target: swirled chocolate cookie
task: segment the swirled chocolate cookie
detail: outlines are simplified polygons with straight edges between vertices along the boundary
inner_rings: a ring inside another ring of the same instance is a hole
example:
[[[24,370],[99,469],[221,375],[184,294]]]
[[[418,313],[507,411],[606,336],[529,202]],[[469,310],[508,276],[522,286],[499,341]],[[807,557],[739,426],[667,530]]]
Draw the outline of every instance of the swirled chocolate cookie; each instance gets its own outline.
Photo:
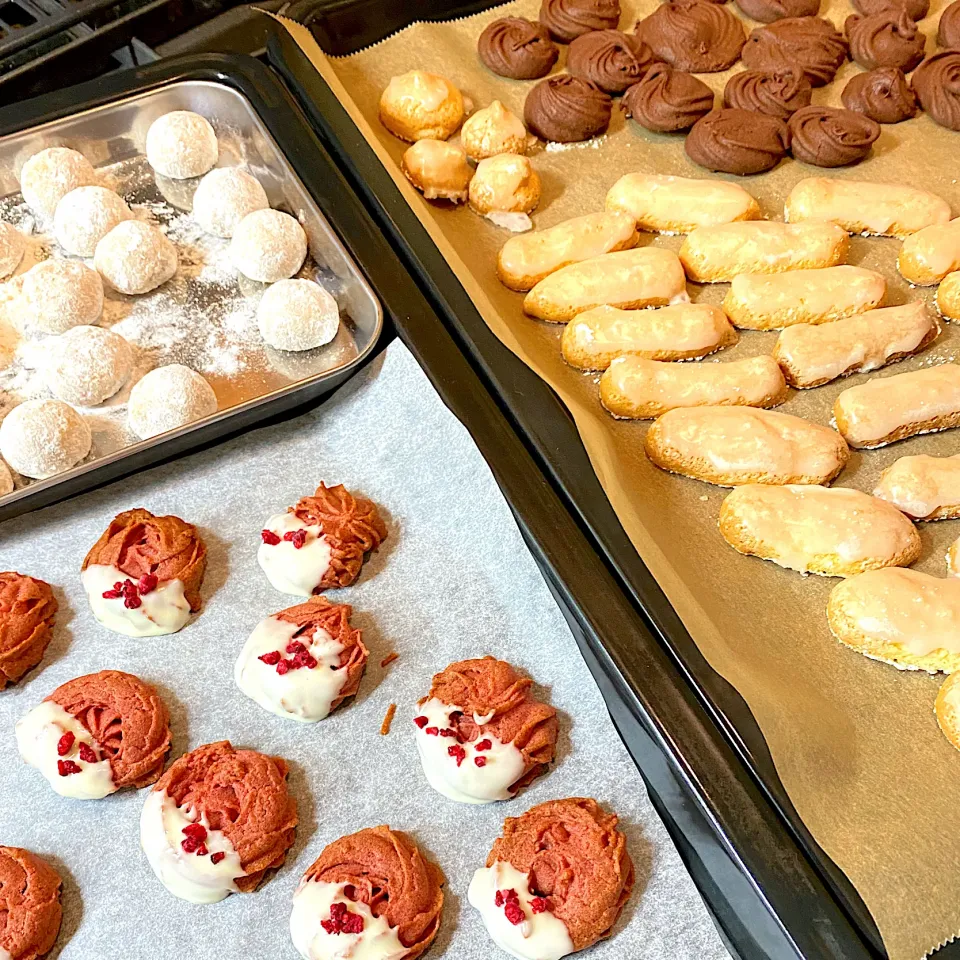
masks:
[[[960,0],[955,0],[943,10],[939,21],[937,37],[937,42],[940,47],[949,48],[960,47]]]
[[[802,109],[791,117],[789,123],[792,154],[797,159],[820,167],[837,167],[856,163],[865,158],[880,134],[880,127],[876,122],[862,114],[849,110],[813,105]]]
[[[745,41],[743,24],[721,5],[700,0],[673,0],[659,6],[648,16],[636,24],[635,32],[652,50],[657,59],[667,62],[677,69],[695,72],[718,72],[729,68],[738,60]]]
[[[850,46],[851,57],[868,70],[880,67],[895,67],[907,72],[913,70],[924,57],[925,37],[919,30],[916,23],[903,11],[888,11],[866,16],[854,14],[848,17],[845,23],[845,30]]]
[[[810,104],[812,93],[811,85],[802,70],[788,67],[776,70],[772,73],[748,70],[734,74],[727,83],[724,92],[724,102],[725,106],[764,114],[786,120],[799,109]]]
[[[513,79],[524,80],[538,79],[548,74],[558,59],[559,50],[550,37],[549,30],[541,23],[535,23],[524,18],[510,17],[497,20],[488,25],[478,38],[478,56],[485,66],[495,74]]]
[[[641,38],[615,30],[591,31],[577,38],[569,47],[566,66],[569,73],[592,82],[607,94],[621,94],[642,78],[654,60],[653,53]]]
[[[960,130],[960,50],[946,50],[925,59],[916,70],[912,77],[912,85],[922,108],[940,125],[953,130]]]
[[[814,87],[824,86],[832,80],[847,54],[847,43],[830,21],[817,17],[809,16],[783,19],[752,31],[743,49],[743,62],[749,69],[769,72],[791,66],[801,67]]]
[[[820,0],[736,0],[737,5],[744,14],[753,19],[765,23],[769,23],[779,19],[818,15],[820,8]]]
[[[547,28],[554,39],[561,42],[568,43],[580,36],[595,30],[617,29],[621,12],[619,0],[543,0],[539,15],[540,22]]]
[[[692,75],[658,63],[651,67],[642,81],[630,87],[620,104],[626,115],[647,129],[657,132],[673,132],[686,130],[712,110],[714,105],[714,94],[710,87]]]
[[[929,0],[852,0],[853,7],[859,12],[865,15],[870,15],[885,11],[897,12],[903,9],[916,22],[926,17],[929,11]]]
[[[609,96],[588,80],[566,74],[560,74],[541,81],[530,91],[525,102],[524,117],[528,129],[543,140],[557,142],[575,142],[587,140],[604,132],[608,127],[612,112],[612,100]]]
[[[885,67],[857,74],[847,84],[842,93],[842,102],[846,108],[860,113],[879,123],[897,123],[915,116],[918,110],[916,97],[902,71],[892,67]]]
[[[771,169],[786,155],[789,144],[788,126],[780,119],[760,113],[737,109],[714,110],[696,123],[688,135],[685,144],[686,153],[693,161],[709,170],[743,175],[759,173]]]

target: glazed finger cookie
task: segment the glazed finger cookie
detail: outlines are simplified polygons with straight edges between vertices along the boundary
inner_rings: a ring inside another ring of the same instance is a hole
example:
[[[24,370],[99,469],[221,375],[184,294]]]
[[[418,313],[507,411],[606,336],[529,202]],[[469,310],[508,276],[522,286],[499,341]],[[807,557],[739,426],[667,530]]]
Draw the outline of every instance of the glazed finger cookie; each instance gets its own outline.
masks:
[[[688,233],[696,228],[738,221],[759,219],[760,211],[757,201],[741,186],[727,181],[635,173],[622,176],[607,193],[606,210],[623,212],[633,217],[641,230],[666,233]]]
[[[610,935],[632,891],[635,880],[635,869],[615,814],[606,814],[592,798],[572,798],[539,804],[520,817],[505,819],[502,836],[496,840],[485,867],[475,872],[468,891],[468,900],[479,912],[494,943],[513,956],[527,960],[556,959],[585,949]]]
[[[16,724],[16,735],[19,752],[26,762],[39,770],[59,795],[76,799],[100,799],[125,787],[140,788],[154,783],[160,777],[171,742],[168,710],[155,688],[133,675],[116,671],[103,671],[64,683]]]
[[[743,273],[761,273],[770,274],[799,269],[831,267],[844,262],[850,239],[845,231],[830,223],[783,223],[767,221],[751,221],[696,228],[686,237],[680,249],[679,256],[688,277],[695,282],[728,282]]]
[[[834,407],[834,415],[839,431],[851,446],[858,448],[874,448],[919,434],[937,432],[960,425],[960,365],[947,363],[885,378],[875,378],[859,386],[848,388],[837,397]]]
[[[712,363],[684,364],[662,362],[631,356],[616,357],[601,377],[599,386],[601,403],[614,417],[632,419],[651,419],[678,407],[723,405],[763,407],[776,406],[786,399],[787,389],[781,370],[774,359],[766,354],[736,361]]]
[[[762,330],[779,329],[796,324],[822,324],[876,308],[882,301],[886,291],[886,281],[881,274],[860,267],[842,265],[819,269],[801,269],[778,274],[746,273],[734,277],[722,307],[734,325],[740,328]]]
[[[250,893],[261,883],[267,871],[281,866],[294,840],[298,821],[296,801],[288,793],[286,761],[250,750],[235,750],[227,740],[199,747],[176,760],[149,794],[142,811],[140,825],[141,844],[150,866],[163,885],[175,896],[193,903],[216,903],[237,892]]]
[[[384,126],[398,138],[413,142],[423,139],[447,140],[459,127],[464,117],[464,101],[460,92],[446,77],[422,71],[415,70],[392,78],[382,95],[379,104],[379,117]]]
[[[0,915],[5,919],[0,934],[0,955],[11,960],[35,960],[47,954],[54,946],[61,926],[62,910],[60,901],[61,879],[58,873],[45,861],[28,850],[12,847],[0,846]]]
[[[301,498],[297,505],[269,519],[261,533],[258,561],[272,586],[281,592],[297,596],[310,596],[324,589],[348,586],[356,580],[368,554],[378,548],[387,535],[387,530],[374,503],[350,493],[342,484],[329,487],[322,482],[313,495]]]
[[[799,181],[791,191],[785,204],[785,219],[792,223],[819,221],[834,223],[850,233],[904,238],[932,225],[948,223],[952,214],[948,203],[933,193],[902,184],[892,184],[825,178],[808,178]]]
[[[235,680],[241,691],[269,712],[281,717],[307,722],[323,720],[346,699],[356,695],[369,653],[362,642],[361,631],[352,627],[349,620],[352,610],[349,605],[331,603],[323,597],[313,597],[305,603],[288,608],[262,620],[251,634],[243,648],[235,666]]]
[[[420,701],[415,719],[416,741],[425,775],[431,786],[448,799],[463,803],[480,804],[510,799],[546,771],[555,754],[558,729],[556,710],[533,697],[531,680],[520,676],[510,664],[490,657],[453,663],[434,677],[429,695]]]
[[[671,361],[699,358],[737,342],[738,336],[721,309],[713,305],[700,303],[682,303],[655,309],[623,311],[613,307],[602,306],[580,314],[565,326],[561,339],[561,349],[565,361],[574,367],[585,370],[605,370],[617,356],[632,355],[651,360]]]
[[[935,340],[941,330],[936,318],[922,300],[904,305],[873,310],[823,325],[798,324],[783,330],[774,348],[773,356],[782,368],[787,383],[798,388],[815,387],[852,373],[872,371],[920,351]]]
[[[1,572],[0,577],[0,691],[9,683],[16,682],[40,662],[51,639],[58,604],[49,585],[45,582],[16,572]]]
[[[960,749],[960,673],[954,673],[947,677],[941,686],[935,702],[935,712],[940,730],[954,747]]]
[[[645,439],[645,453],[655,465],[666,471],[724,486],[735,486],[747,483],[789,484],[826,484],[841,472],[849,457],[849,450],[843,438],[834,430],[791,415],[753,408],[712,406],[674,409],[659,418],[650,426]]]
[[[847,577],[886,566],[907,566],[919,558],[922,543],[911,521],[889,503],[856,490],[836,487],[750,484],[736,488],[725,499],[720,509],[719,527],[724,539],[740,553],[769,560],[781,566],[804,573]]]
[[[81,570],[81,579],[95,617],[101,624],[117,633],[133,637],[159,636],[178,632],[201,606],[200,590],[206,567],[206,547],[196,527],[175,516],[156,516],[144,509],[139,508],[118,514],[85,557]]]
[[[944,318],[952,320],[960,320],[960,271],[955,271],[947,275],[940,284],[936,296],[936,305],[939,312]]]
[[[675,252],[661,248],[647,247],[608,254],[565,267],[539,282],[524,298],[524,312],[535,318],[552,322],[567,322],[584,311],[603,305],[627,309],[666,305],[687,300],[684,272]]]
[[[439,931],[442,915],[445,877],[439,867],[426,857],[408,835],[383,825],[345,836],[328,845],[304,875],[294,895],[290,926],[293,943],[303,960],[331,960],[344,956],[388,960],[415,960],[428,950]]]
[[[901,457],[881,474],[874,492],[874,496],[887,500],[907,515],[917,520],[936,520],[960,517],[960,455],[949,457],[937,457],[926,455]]]

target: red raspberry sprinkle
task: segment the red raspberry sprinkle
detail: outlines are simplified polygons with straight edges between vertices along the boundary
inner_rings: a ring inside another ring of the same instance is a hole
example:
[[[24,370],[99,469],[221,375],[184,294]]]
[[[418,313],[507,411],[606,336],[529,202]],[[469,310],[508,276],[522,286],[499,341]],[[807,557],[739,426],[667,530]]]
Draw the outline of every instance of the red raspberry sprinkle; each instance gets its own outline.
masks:
[[[74,734],[68,731],[64,733],[58,741],[57,748],[57,752],[60,757],[66,756],[72,749],[76,739]]]
[[[157,577],[153,574],[148,573],[141,576],[137,585],[140,595],[148,594],[157,588],[159,582]]]
[[[225,859],[226,854],[223,852],[216,852],[211,855],[211,863],[215,865],[220,863],[221,861]]]
[[[64,777],[82,772],[82,768],[75,762],[71,760],[58,760],[57,766],[59,776]]]
[[[485,739],[478,742],[475,746],[475,750],[478,752],[482,752],[491,750],[493,745],[491,739]]]
[[[416,716],[413,721],[418,728],[422,730],[426,727],[429,722],[428,718],[425,716]]]
[[[503,891],[497,890],[495,896],[495,903],[496,907],[500,908],[504,906],[505,900],[504,896]]]
[[[530,906],[533,914],[536,915],[549,910],[549,903],[546,898],[537,896],[530,901]]]
[[[102,597],[106,599],[117,599],[121,597],[121,591],[118,589],[112,589],[103,592]]]
[[[425,733],[431,736],[439,736],[439,728],[432,726],[426,728]]]
[[[487,759],[483,757],[475,757],[474,760],[475,765],[479,768],[486,767]]]
[[[344,933],[358,935],[363,932],[364,926],[364,919],[360,914],[348,913],[342,927]]]
[[[181,842],[181,846],[184,851],[189,854],[196,853],[202,845],[202,841],[196,838],[197,837],[188,836]]]
[[[445,738],[456,738],[457,734],[454,730],[447,728],[439,730],[439,736]]]
[[[142,605],[142,601],[138,595],[124,595],[124,606],[128,609],[134,609],[138,608]]]
[[[326,932],[331,935],[338,935],[342,933],[351,934],[361,934],[364,928],[364,918],[358,914],[351,913],[348,909],[346,904],[337,902],[331,905],[329,920],[321,921],[321,925]]]
[[[137,595],[137,587],[130,578],[123,580],[121,591],[125,597]]]
[[[458,769],[466,758],[466,751],[461,745],[454,745],[448,748],[448,754],[456,760]]]
[[[507,920],[514,925],[519,925],[525,921],[525,915],[523,909],[516,903],[511,901],[506,903],[504,910]]]
[[[276,671],[279,675],[283,676],[289,671],[290,667],[290,662],[281,659],[276,665]]]
[[[305,545],[306,537],[306,531],[302,529],[299,529],[294,531],[289,531],[284,534],[283,539],[292,543],[295,549],[300,549]]]
[[[196,853],[197,856],[207,856],[209,851],[205,844],[201,843],[199,847],[197,848]]]
[[[182,829],[182,833],[186,836],[200,842],[204,841],[207,837],[208,833],[207,829],[200,823],[191,823]]]
[[[265,664],[270,666],[274,666],[278,664],[282,658],[280,651],[270,651],[260,656],[258,659]]]
[[[277,534],[272,531],[264,528],[261,532],[262,543],[269,545],[276,545],[280,543],[281,539]]]
[[[86,743],[81,743],[79,746],[79,754],[80,760],[86,763],[96,763],[99,759],[97,755],[90,745]]]
[[[122,581],[118,581],[114,583],[113,588],[114,589],[118,591],[122,591],[123,586],[123,582]]]

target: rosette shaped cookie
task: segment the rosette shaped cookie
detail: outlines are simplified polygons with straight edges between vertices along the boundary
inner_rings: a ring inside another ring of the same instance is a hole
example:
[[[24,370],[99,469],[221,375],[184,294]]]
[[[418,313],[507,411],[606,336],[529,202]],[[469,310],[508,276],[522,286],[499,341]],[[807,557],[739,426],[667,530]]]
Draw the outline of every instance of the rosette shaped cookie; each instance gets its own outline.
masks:
[[[543,140],[555,142],[577,142],[587,140],[606,131],[612,114],[612,99],[589,80],[565,74],[561,74],[541,81],[530,92],[525,100],[524,117],[528,129]]]
[[[753,29],[742,51],[743,62],[747,68],[768,73],[786,67],[798,67],[804,71],[813,87],[823,86],[830,82],[847,56],[847,43],[829,20],[812,16],[783,19],[764,27]]]
[[[887,67],[856,74],[845,86],[841,98],[845,108],[862,114],[879,123],[899,123],[916,115],[918,109],[916,97],[902,71],[897,68]]]
[[[657,59],[664,61],[678,69],[693,72],[718,72],[730,67],[738,60],[745,41],[744,29],[741,22],[721,5],[700,0],[672,0],[658,6],[650,15],[637,23],[635,31],[652,50]]]
[[[268,871],[282,865],[293,842],[298,822],[296,803],[287,790],[287,761],[250,750],[235,750],[228,740],[199,747],[175,761],[150,793],[141,812],[141,845],[157,877],[172,894],[194,903],[215,903],[236,892],[252,893]]]
[[[924,56],[925,38],[915,23],[904,10],[883,12],[869,16],[850,15],[845,22],[845,31],[850,44],[850,54],[855,61],[869,70],[879,67],[897,67],[908,73],[920,63]]]
[[[859,12],[865,15],[872,15],[880,12],[905,10],[908,15],[915,21],[919,21],[925,18],[929,12],[930,0],[852,0],[853,7]]]
[[[36,960],[49,952],[53,947],[60,929],[62,914],[60,899],[61,878],[51,866],[30,851],[13,847],[0,847],[0,954],[15,960]]]
[[[960,47],[960,0],[955,0],[943,10],[938,25],[937,42],[940,47],[949,48]]]
[[[121,634],[137,637],[165,635],[179,631],[201,604],[200,590],[206,567],[206,547],[196,527],[175,516],[156,516],[144,509],[139,508],[118,514],[88,553],[82,565],[81,579],[95,616],[101,624]]]
[[[590,81],[609,94],[621,94],[641,79],[654,60],[652,51],[639,37],[614,30],[592,31],[574,40],[569,49],[566,66],[570,73]]]
[[[434,677],[429,695],[419,702],[415,723],[417,744],[427,781],[442,795],[459,802],[479,804],[508,799],[547,770],[555,755],[558,727],[556,710],[533,697],[531,680],[520,676],[511,664],[488,657],[454,663]]]
[[[496,840],[485,868],[477,871],[467,893],[471,904],[478,909],[494,942],[517,958],[558,957],[583,950],[610,934],[633,888],[635,871],[615,814],[605,814],[594,799],[576,798],[542,803],[519,817],[505,820],[502,837]]]
[[[787,125],[776,117],[739,109],[724,109],[713,111],[695,124],[685,142],[686,153],[696,163],[710,170],[744,175],[758,173],[771,169],[785,156],[790,143]]]
[[[425,857],[409,836],[382,825],[345,836],[328,845],[304,875],[296,893],[291,918],[291,933],[294,945],[305,960],[343,955],[340,951],[349,947],[353,956],[388,957],[392,960],[414,960],[430,949],[441,924],[445,878],[439,867]]]
[[[564,43],[569,43],[578,37],[591,31],[611,29],[616,29],[619,23],[621,10],[619,0],[543,0],[539,15],[540,22],[547,28],[554,39]]]
[[[626,115],[647,129],[657,132],[676,132],[688,129],[713,109],[714,95],[711,88],[691,74],[676,70],[664,64],[654,64],[648,71],[643,79],[628,90],[622,101],[622,107]]]
[[[850,110],[811,105],[796,112],[789,121],[791,151],[796,159],[821,167],[837,167],[856,163],[865,158],[880,134],[880,127],[875,121],[864,115]]]
[[[325,589],[348,586],[356,580],[368,554],[378,548],[388,533],[374,502],[351,494],[342,484],[329,487],[322,482],[314,494],[303,498],[285,513],[272,516],[261,533],[262,542],[258,552],[258,561],[273,586],[282,592],[300,596],[309,596]]]
[[[1,572],[0,577],[0,691],[8,684],[18,680],[40,662],[50,641],[58,604],[47,582],[14,572]]]
[[[305,603],[288,608],[262,620],[253,631],[242,650],[235,667],[235,679],[240,689],[267,711],[281,717],[307,722],[321,721],[358,690],[368,657],[361,632],[350,625],[351,605],[331,603],[323,597],[313,597]]]
[[[730,108],[762,113],[786,121],[793,113],[811,103],[812,87],[801,69],[786,67],[770,73],[748,70],[734,74],[727,83],[724,92],[724,105]]]
[[[737,5],[748,17],[761,22],[768,23],[781,19],[818,15],[820,8],[820,0],[737,0]]]
[[[932,118],[938,124],[952,130],[960,130],[960,49],[949,49],[936,54],[925,59],[916,70],[912,77],[913,88],[922,107]]]
[[[558,59],[559,49],[550,38],[549,32],[543,24],[516,17],[498,19],[487,26],[478,39],[478,54],[483,64],[495,74],[513,79],[524,80],[538,79],[548,74]]]

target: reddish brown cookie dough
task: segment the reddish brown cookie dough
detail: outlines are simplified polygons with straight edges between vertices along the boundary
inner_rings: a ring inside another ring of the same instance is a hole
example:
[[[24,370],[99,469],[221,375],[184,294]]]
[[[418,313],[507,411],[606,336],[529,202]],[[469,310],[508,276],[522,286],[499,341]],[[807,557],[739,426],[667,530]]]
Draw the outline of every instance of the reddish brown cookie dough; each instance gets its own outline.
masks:
[[[566,925],[576,951],[583,950],[609,935],[631,893],[635,879],[634,866],[626,847],[625,837],[617,828],[618,816],[604,813],[594,799],[573,798],[540,804],[518,818],[506,818],[502,837],[496,840],[486,865],[491,868],[497,861],[510,863],[518,871],[530,875],[531,893],[547,899],[549,910]]]
[[[156,516],[141,507],[118,514],[88,553],[81,567],[82,572],[92,565],[115,566],[135,582],[144,574],[151,574],[161,582],[180,580],[184,586],[184,595],[193,613],[201,607],[200,589],[206,568],[206,547],[195,526],[175,516]]]
[[[236,750],[228,740],[202,746],[179,758],[157,783],[155,790],[166,792],[179,807],[188,806],[207,819],[210,829],[222,831],[235,849],[245,874],[235,881],[241,892],[251,892],[260,884],[267,870],[281,867],[294,840],[298,821],[296,802],[289,794],[287,784],[288,764],[281,758],[268,756],[251,750]]]
[[[787,125],[779,118],[763,113],[731,108],[711,112],[694,125],[685,142],[685,153],[696,163],[710,170],[743,175],[760,173],[770,169],[786,156],[790,141]]]
[[[559,49],[550,38],[548,30],[540,23],[535,23],[523,18],[511,17],[497,20],[487,26],[478,39],[478,55],[486,67],[500,76],[521,80],[538,79],[549,73],[559,56]]]
[[[352,885],[354,896],[350,899],[368,905],[374,916],[381,917],[396,931],[402,945],[408,949],[401,960],[414,960],[425,952],[434,941],[440,926],[444,897],[442,888],[446,880],[441,869],[425,857],[410,837],[387,826],[377,826],[343,837],[328,845],[305,874],[304,882],[315,881]]]
[[[49,585],[43,581],[15,572],[0,572],[0,691],[9,683],[18,680],[40,662],[52,636],[52,630],[58,605]]]
[[[109,760],[113,781],[117,788],[149,786],[160,778],[171,741],[168,710],[156,690],[138,677],[118,671],[102,671],[69,681],[58,688],[46,699],[56,703],[79,720],[96,742],[103,757]]]
[[[35,854],[23,849],[12,847],[0,847],[0,947],[8,953],[12,960],[36,960],[49,952],[55,943],[61,925],[62,913],[60,901],[61,878],[53,868]]]

